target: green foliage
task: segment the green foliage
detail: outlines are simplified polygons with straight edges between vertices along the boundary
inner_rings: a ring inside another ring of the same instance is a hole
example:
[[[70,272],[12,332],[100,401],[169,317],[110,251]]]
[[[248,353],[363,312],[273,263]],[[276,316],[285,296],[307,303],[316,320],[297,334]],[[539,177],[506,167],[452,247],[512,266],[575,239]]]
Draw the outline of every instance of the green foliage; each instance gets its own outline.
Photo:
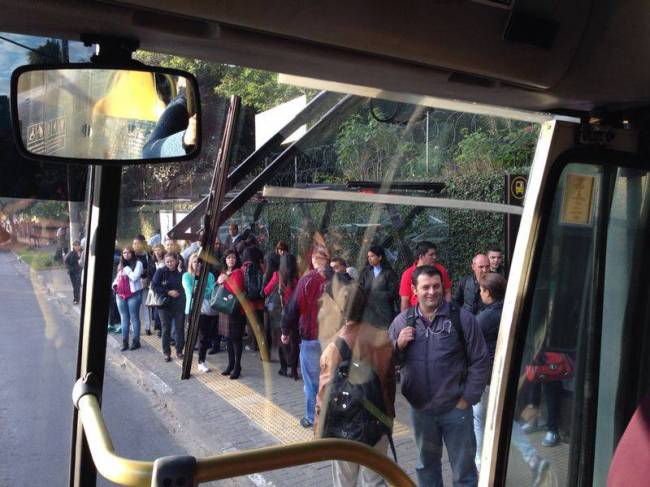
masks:
[[[366,180],[381,181],[394,174],[398,177],[407,179],[417,176],[422,176],[423,166],[424,146],[414,135],[413,131],[405,131],[401,125],[378,122],[366,110],[349,118],[341,125],[335,144],[338,159],[336,164],[340,178],[344,180]]]
[[[65,201],[33,200],[32,204],[19,211],[24,215],[31,216],[41,219],[57,220],[63,222],[68,219],[68,203]]]
[[[481,128],[471,132],[466,128],[461,129],[462,140],[458,144],[454,160],[460,166],[464,166],[471,170],[479,170],[508,169],[529,164],[531,156],[534,151],[539,132],[539,126],[527,125],[522,127],[513,127],[498,129],[491,131]]]
[[[17,247],[15,252],[19,258],[33,269],[37,271],[52,268],[61,267],[61,264],[54,261],[51,250],[36,249],[25,247]]]
[[[234,95],[240,96],[244,105],[252,107],[258,112],[264,111],[303,94],[313,96],[314,91],[287,85],[279,84],[277,73],[236,66],[227,66],[219,83],[215,88],[215,92],[220,96],[227,97]]]

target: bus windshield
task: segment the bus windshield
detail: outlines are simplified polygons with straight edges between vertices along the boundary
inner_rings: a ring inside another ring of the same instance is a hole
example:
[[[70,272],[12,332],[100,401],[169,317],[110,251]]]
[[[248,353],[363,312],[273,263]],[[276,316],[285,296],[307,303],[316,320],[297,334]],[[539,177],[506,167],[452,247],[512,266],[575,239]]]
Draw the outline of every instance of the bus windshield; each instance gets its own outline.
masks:
[[[275,73],[138,50],[134,57],[147,64],[184,69],[197,76],[201,95],[204,141],[200,156],[191,162],[123,167],[113,268],[110,312],[105,324],[108,335],[102,410],[115,447],[122,456],[147,460],[175,454],[202,456],[305,441],[318,437],[344,438],[374,446],[421,484],[439,479],[477,479],[488,383],[497,335],[486,323],[497,324],[529,171],[544,115],[481,109],[405,94],[301,85]],[[0,464],[28,465],[22,455],[43,459],[43,469],[18,468],[0,474],[8,483],[39,484],[45,473],[58,485],[68,476],[67,442],[71,431],[71,400],[83,289],[87,217],[86,172],[80,168],[42,164],[43,180],[63,181],[58,190],[0,193],[0,273],[7,335],[1,344],[7,367],[0,399],[7,409],[0,419],[7,434]],[[227,157],[230,182],[222,210],[226,213],[213,246],[194,351],[186,346],[192,292],[198,273],[202,218],[217,159],[231,96],[241,96],[241,110],[233,126],[233,142]],[[353,485],[357,478],[377,480],[372,472],[347,462],[327,462],[230,479],[228,485]],[[550,474],[562,478],[569,446],[558,440],[549,450],[546,432],[530,420],[529,457],[517,459],[511,485],[534,485]],[[87,47],[56,40],[3,33],[0,48],[15,65],[87,58]],[[194,354],[191,380],[180,380],[182,360],[186,353]],[[0,101],[9,94],[6,73],[0,79]],[[79,188],[68,183],[83,173]],[[12,142],[3,135],[3,153]],[[20,177],[3,185],[24,184]]]

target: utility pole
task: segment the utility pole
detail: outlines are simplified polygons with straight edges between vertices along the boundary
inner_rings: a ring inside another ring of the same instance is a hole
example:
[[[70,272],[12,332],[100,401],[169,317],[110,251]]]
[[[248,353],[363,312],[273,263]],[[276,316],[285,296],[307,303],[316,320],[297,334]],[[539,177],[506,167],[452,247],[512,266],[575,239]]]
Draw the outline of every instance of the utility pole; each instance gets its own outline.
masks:
[[[73,242],[78,239],[80,239],[81,226],[80,224],[81,202],[68,200],[69,220],[69,230],[68,234],[69,238],[69,249],[73,248]],[[61,40],[61,63],[69,63],[69,46],[67,40]],[[71,166],[67,166],[68,176],[68,184],[72,179],[72,175],[69,173]],[[69,191],[69,199],[72,193],[72,191]]]

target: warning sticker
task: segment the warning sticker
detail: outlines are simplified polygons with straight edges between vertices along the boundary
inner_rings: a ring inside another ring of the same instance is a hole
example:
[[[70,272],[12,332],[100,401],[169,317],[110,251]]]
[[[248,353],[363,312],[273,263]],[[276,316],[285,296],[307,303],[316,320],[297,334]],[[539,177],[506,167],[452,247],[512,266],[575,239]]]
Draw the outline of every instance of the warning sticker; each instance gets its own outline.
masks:
[[[27,150],[33,153],[44,154],[48,155],[53,154],[65,147],[66,126],[64,117],[59,117],[50,120],[33,124],[27,127],[27,135],[26,146]]]
[[[560,217],[561,224],[586,225],[591,225],[595,177],[586,175],[576,174],[567,174]]]

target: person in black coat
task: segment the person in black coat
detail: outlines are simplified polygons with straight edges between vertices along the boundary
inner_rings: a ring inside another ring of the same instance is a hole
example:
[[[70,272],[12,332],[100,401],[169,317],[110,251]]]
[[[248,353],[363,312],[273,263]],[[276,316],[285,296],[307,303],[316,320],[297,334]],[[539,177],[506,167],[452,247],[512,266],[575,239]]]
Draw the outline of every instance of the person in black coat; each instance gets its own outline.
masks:
[[[381,329],[387,329],[399,311],[399,278],[386,259],[383,247],[376,245],[369,248],[367,256],[368,264],[362,271],[359,277],[359,284],[367,296],[367,302],[363,317],[363,321]]]
[[[151,283],[151,287],[157,295],[165,296],[169,297],[168,303],[164,306],[158,307],[158,312],[160,317],[162,328],[162,344],[164,357],[166,362],[171,361],[170,333],[171,335],[172,322],[175,322],[175,341],[176,355],[178,359],[183,359],[185,304],[185,293],[182,283],[182,274],[178,269],[178,256],[172,252],[165,255],[165,266],[158,269],[154,275]]]
[[[73,248],[65,257],[64,262],[70,278],[73,289],[73,304],[79,304],[81,283],[82,268],[81,261],[81,250],[80,241],[76,240],[73,243]]]

